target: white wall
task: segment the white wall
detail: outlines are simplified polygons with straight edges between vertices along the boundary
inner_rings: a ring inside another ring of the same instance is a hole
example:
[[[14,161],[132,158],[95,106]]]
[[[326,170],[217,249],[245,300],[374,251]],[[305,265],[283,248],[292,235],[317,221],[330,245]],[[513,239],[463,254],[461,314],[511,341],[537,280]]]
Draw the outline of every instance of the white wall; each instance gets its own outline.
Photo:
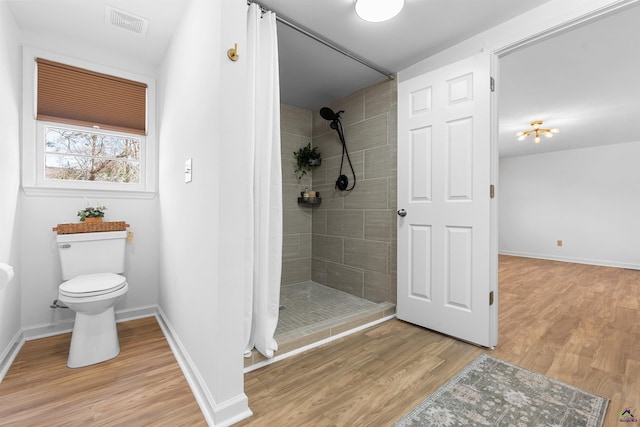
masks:
[[[640,142],[637,142],[527,156],[500,159],[499,206],[499,249],[501,253],[522,256],[601,265],[640,269],[640,174]],[[557,240],[562,240],[563,246],[557,247]]]
[[[117,318],[122,319],[153,313],[158,302],[158,198],[148,194],[139,198],[120,197],[117,193],[79,192],[60,195],[41,191],[33,195],[27,195],[22,191],[20,198],[22,208],[20,238],[21,245],[22,305],[22,325],[27,339],[71,329],[75,314],[72,310],[50,308],[51,302],[58,297],[58,287],[61,282],[58,253],[52,228],[59,223],[78,222],[77,211],[86,206],[85,196],[92,204],[102,204],[108,207],[104,220],[112,221],[123,220],[132,226],[128,229],[134,233],[134,241],[127,245],[127,261],[125,274],[129,284],[129,291],[116,305]],[[153,80],[156,72],[146,64],[128,60],[112,52],[107,52],[97,48],[89,49],[79,41],[64,39],[55,39],[37,34],[23,33],[20,42],[31,47],[129,73],[142,74]],[[28,117],[29,108],[24,108],[22,144],[33,144],[31,126],[36,123]],[[146,143],[157,144],[151,131]]]
[[[21,39],[22,44],[66,56],[83,60],[91,63],[100,64],[132,73],[153,77],[157,75],[157,67],[150,63],[143,62],[138,58],[132,58],[121,54],[115,51],[108,51],[87,43],[83,40],[76,38],[70,38],[44,33],[37,33],[23,32]]]
[[[246,64],[242,51],[246,37],[246,4],[232,0],[192,0],[160,69],[158,133],[160,144],[159,197],[152,199],[110,198],[91,195],[90,200],[108,205],[106,220],[126,220],[135,234],[134,242],[128,245],[127,269],[130,291],[117,307],[119,313],[126,313],[158,303],[203,388],[205,414],[214,425],[228,425],[251,414],[243,388],[243,296],[247,278],[246,252],[247,209],[250,181],[245,118],[247,105]],[[156,70],[149,66],[85,46],[79,41],[59,39],[53,40],[34,34],[19,34],[6,7],[0,2],[0,47],[0,77],[2,121],[2,160],[11,161],[11,166],[0,170],[4,185],[0,196],[3,206],[1,236],[13,234],[13,241],[22,243],[9,245],[12,261],[20,260],[23,294],[12,297],[16,311],[11,315],[12,325],[2,325],[1,339],[23,327],[27,336],[57,332],[73,318],[73,312],[49,309],[49,305],[56,296],[60,277],[53,225],[76,221],[76,211],[85,205],[83,197],[19,194],[18,115],[20,110],[19,43],[95,63],[155,77]],[[194,181],[187,186],[184,182],[184,159],[193,157]],[[241,60],[235,63],[226,59],[226,50],[239,43]],[[4,205],[15,211],[22,204],[21,227]],[[15,92],[15,98],[3,95]],[[11,313],[3,309],[2,317]]]
[[[22,324],[27,338],[60,331],[70,328],[69,321],[73,320],[75,312],[65,309],[52,309],[48,306],[58,297],[58,287],[61,281],[58,253],[55,240],[56,234],[51,228],[60,223],[78,222],[77,211],[87,205],[82,197],[62,197],[28,196],[22,195],[21,263],[23,293],[22,304]],[[129,284],[129,291],[115,307],[120,316],[136,316],[139,309],[157,305],[158,261],[158,225],[157,200],[137,199],[97,198],[91,197],[90,201],[106,205],[105,221],[125,220],[130,225],[130,229],[134,234],[134,241],[127,244],[127,258],[125,274]]]
[[[248,158],[247,138],[246,45],[246,3],[233,0],[192,0],[176,32],[161,67],[159,80],[160,232],[161,238],[160,283],[160,307],[203,387],[208,402],[201,403],[208,420],[218,425],[226,425],[250,415],[243,389],[243,308],[244,286],[247,279],[246,250],[247,209],[251,163]],[[189,157],[193,161],[193,182],[184,183],[184,163]],[[238,62],[228,61],[226,51],[238,42],[240,58]]]
[[[228,425],[251,414],[243,388],[243,296],[247,276],[245,232],[250,181],[245,117],[248,103],[246,88],[246,59],[241,54],[246,40],[246,4],[232,0],[192,0],[160,69],[158,133],[161,147],[159,171],[160,197],[151,199],[89,196],[90,201],[108,205],[106,220],[127,220],[136,236],[127,248],[127,272],[130,290],[117,307],[117,312],[126,314],[158,303],[204,390],[205,414],[214,425]],[[26,195],[19,192],[19,163],[20,59],[18,43],[99,64],[154,77],[157,71],[153,67],[84,45],[81,41],[51,38],[35,34],[20,34],[6,6],[0,2],[0,89],[2,162],[0,196],[2,203],[0,254],[16,262],[20,259],[23,294],[11,295],[14,311],[2,309],[1,345],[22,327],[27,336],[57,332],[73,318],[73,312],[49,309],[49,304],[57,296],[60,274],[53,225],[77,220],[76,211],[86,205],[83,196]],[[184,182],[184,159],[193,157],[194,179],[188,186]],[[235,63],[226,59],[226,52],[235,42],[240,45],[241,60]],[[21,205],[21,227],[14,214]],[[10,243],[3,243],[6,235]]]
[[[6,4],[0,1],[0,199],[0,262],[13,265],[16,276],[10,284],[0,289],[0,365],[20,331],[21,300],[19,251],[20,247],[18,232],[20,216],[19,187],[20,183],[19,128],[20,94],[20,65],[19,30]]]

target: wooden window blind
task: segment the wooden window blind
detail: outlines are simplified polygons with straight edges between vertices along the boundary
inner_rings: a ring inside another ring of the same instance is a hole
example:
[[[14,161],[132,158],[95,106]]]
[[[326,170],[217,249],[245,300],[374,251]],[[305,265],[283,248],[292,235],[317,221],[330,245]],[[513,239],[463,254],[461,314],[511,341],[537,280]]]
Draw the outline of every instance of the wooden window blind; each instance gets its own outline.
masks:
[[[142,135],[146,135],[146,84],[100,73],[43,59],[37,57],[37,119],[91,127],[96,126],[107,129]]]

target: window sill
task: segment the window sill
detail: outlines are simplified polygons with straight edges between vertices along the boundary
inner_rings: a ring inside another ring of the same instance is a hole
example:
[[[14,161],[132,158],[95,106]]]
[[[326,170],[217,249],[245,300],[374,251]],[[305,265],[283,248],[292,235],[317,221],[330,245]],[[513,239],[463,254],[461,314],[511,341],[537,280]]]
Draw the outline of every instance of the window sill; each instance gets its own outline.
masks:
[[[155,191],[116,190],[94,189],[59,188],[55,187],[28,186],[23,186],[23,190],[26,196],[41,197],[81,197],[102,198],[125,199],[153,199],[157,196]]]

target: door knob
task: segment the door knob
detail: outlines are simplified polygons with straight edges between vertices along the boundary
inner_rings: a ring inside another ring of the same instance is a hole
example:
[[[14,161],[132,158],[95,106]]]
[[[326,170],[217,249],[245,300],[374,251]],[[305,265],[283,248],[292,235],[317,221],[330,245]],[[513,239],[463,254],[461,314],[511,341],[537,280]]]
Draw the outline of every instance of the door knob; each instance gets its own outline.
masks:
[[[404,217],[408,214],[407,213],[405,209],[401,209],[397,211],[397,213],[400,217]]]

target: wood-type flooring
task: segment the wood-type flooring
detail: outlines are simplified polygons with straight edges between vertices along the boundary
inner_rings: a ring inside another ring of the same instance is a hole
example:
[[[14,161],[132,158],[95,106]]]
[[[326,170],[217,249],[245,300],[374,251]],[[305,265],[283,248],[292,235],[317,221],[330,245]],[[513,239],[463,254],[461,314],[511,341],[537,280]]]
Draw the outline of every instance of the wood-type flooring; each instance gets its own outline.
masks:
[[[71,333],[26,342],[0,385],[0,426],[32,427],[83,426],[207,426],[205,420],[182,372],[155,318],[150,317],[117,324],[122,352],[114,359],[83,368],[70,369],[66,365]]]
[[[640,408],[640,271],[513,257],[501,256],[499,283],[499,343],[495,350],[480,348],[398,320],[390,321],[246,374],[245,389],[254,416],[236,424],[242,426],[389,426],[483,352],[610,399],[604,426],[621,426],[619,413],[626,408]],[[119,358],[90,367],[73,370],[66,368],[69,334],[26,342],[0,387],[0,425],[33,426],[81,425],[86,426],[192,426],[206,425],[193,396],[155,320],[150,318],[118,324],[122,350]]]
[[[640,408],[640,271],[515,257],[501,256],[499,272],[499,343],[495,350],[479,348],[398,320],[394,320],[245,375],[245,392],[254,415],[237,426],[387,426],[396,421],[483,352],[610,399],[604,426],[618,426],[621,410]]]

